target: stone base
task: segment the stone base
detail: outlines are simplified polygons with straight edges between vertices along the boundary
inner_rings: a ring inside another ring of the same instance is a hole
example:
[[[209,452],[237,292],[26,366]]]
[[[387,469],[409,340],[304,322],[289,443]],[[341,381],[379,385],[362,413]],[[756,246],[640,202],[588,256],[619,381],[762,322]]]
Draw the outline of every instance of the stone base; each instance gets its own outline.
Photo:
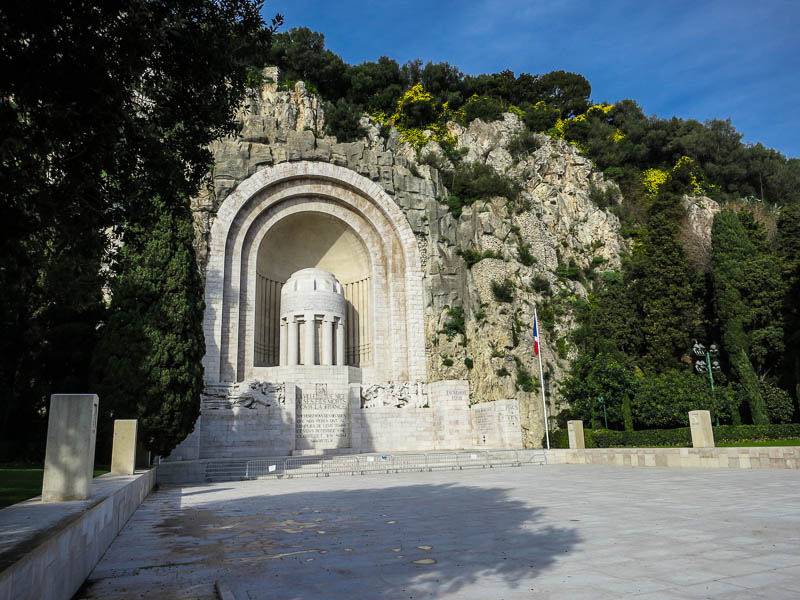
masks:
[[[280,384],[253,381],[208,387],[194,432],[176,448],[167,460],[237,459],[258,456],[302,456],[347,454],[369,452],[422,452],[439,450],[482,449],[521,449],[522,443],[519,405],[516,398],[469,405],[469,383],[465,381],[441,381],[425,383],[360,384],[346,369],[335,368],[341,377],[327,383],[308,381]]]

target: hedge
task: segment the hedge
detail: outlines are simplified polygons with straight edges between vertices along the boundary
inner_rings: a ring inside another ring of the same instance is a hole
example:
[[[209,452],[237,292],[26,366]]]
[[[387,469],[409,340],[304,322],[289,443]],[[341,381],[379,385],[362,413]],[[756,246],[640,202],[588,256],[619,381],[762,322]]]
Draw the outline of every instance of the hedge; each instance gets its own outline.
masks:
[[[691,437],[690,428],[685,428],[630,431],[598,430],[584,429],[584,435],[586,448],[634,447],[651,447],[666,446],[691,447]],[[733,426],[727,425],[713,427],[715,443],[729,443],[750,440],[774,440],[800,437],[800,422],[790,424],[748,425]],[[550,433],[551,448],[569,448],[567,429],[560,429]]]

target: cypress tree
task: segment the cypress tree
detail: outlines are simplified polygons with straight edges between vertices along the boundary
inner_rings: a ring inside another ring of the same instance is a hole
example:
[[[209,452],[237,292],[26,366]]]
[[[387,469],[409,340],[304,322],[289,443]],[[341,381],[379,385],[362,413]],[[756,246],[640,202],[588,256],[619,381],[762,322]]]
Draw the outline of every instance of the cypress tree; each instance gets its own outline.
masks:
[[[164,457],[192,431],[198,415],[203,382],[202,358],[204,353],[202,284],[195,260],[192,217],[187,203],[165,202],[158,198],[153,203],[151,217],[128,227],[120,250],[111,287],[110,316],[102,332],[95,356],[94,370],[102,400],[101,407],[106,418],[139,418],[140,437],[148,449]]]
[[[654,201],[649,211],[648,223],[642,247],[634,257],[634,270],[639,278],[634,285],[636,294],[641,302],[643,317],[643,333],[649,366],[660,372],[666,368],[680,366],[680,357],[687,352],[691,344],[692,332],[697,320],[696,310],[687,257],[678,239],[678,220],[683,214],[681,194],[674,189],[678,184],[670,181]]]
[[[748,404],[753,422],[757,424],[769,424],[764,400],[760,390],[758,377],[748,354],[751,340],[745,327],[751,322],[752,311],[747,301],[748,286],[754,283],[747,278],[754,273],[751,267],[762,258],[736,213],[731,209],[727,208],[716,214],[712,228],[712,281],[716,314],[720,321],[722,333],[722,344],[735,377],[739,383],[743,399]]]
[[[783,312],[785,323],[785,351],[783,359],[783,379],[787,389],[794,390],[796,399],[800,400],[800,308],[797,303],[800,298],[800,206],[794,205],[783,209],[778,222],[778,234],[777,238],[778,254],[782,260],[784,287],[784,303]]]

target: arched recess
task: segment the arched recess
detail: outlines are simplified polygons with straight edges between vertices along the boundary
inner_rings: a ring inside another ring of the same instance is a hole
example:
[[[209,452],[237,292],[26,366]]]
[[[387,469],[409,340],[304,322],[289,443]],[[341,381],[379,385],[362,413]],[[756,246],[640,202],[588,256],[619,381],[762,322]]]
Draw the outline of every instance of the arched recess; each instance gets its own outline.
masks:
[[[206,312],[204,322],[206,353],[204,360],[206,382],[237,381],[252,376],[256,355],[259,272],[283,275],[269,261],[283,261],[305,266],[314,258],[345,278],[359,274],[347,261],[355,257],[369,273],[368,291],[371,361],[364,369],[363,381],[422,381],[425,377],[424,327],[422,303],[422,274],[416,241],[404,214],[378,185],[348,169],[327,163],[313,162],[282,163],[259,171],[239,185],[220,206],[210,233],[206,286]],[[308,235],[316,231],[329,240],[329,247],[319,243],[302,261],[290,255],[291,249],[303,247],[300,240],[287,245],[279,242],[291,235]],[[305,218],[308,229],[302,227]]]
[[[347,302],[346,321],[346,364],[359,367],[372,366],[371,310],[372,306],[371,287],[373,276],[369,252],[360,236],[345,222],[323,211],[311,210],[310,202],[301,205],[304,210],[295,212],[276,222],[267,234],[262,234],[257,250],[255,293],[255,314],[254,367],[271,367],[279,364],[280,314],[280,294],[283,285],[292,274],[303,268],[317,268],[333,273],[342,285]]]

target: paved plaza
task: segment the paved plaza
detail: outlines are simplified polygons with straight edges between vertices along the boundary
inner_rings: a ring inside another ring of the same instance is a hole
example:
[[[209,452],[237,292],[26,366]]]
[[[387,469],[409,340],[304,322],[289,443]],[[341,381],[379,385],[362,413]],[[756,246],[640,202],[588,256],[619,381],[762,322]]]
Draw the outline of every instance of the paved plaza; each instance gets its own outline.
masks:
[[[700,598],[781,600],[800,597],[800,472],[777,470],[722,470],[599,467],[566,465],[364,476],[251,481],[162,488],[153,492],[136,512],[90,576],[77,598],[130,599],[134,598],[337,599],[556,599],[561,600],[635,598],[659,599]]]

